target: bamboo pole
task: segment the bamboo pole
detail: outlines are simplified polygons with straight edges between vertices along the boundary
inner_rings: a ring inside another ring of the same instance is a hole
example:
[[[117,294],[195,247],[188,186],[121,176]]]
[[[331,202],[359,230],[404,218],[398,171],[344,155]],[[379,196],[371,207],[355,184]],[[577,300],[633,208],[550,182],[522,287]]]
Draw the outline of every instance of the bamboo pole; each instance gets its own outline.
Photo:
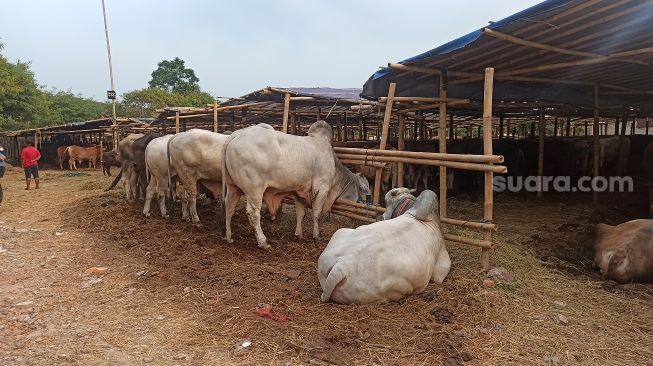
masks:
[[[482,253],[487,253],[487,263],[489,269],[489,252],[493,246],[491,241],[464,237],[456,235],[450,234],[443,234],[445,240],[466,244],[474,246],[481,247],[482,249]]]
[[[599,133],[599,121],[600,117],[599,110],[599,85],[595,83],[594,88],[594,113],[593,136],[593,177],[598,177],[599,173],[599,154],[600,150]],[[593,190],[593,202],[595,211],[598,207],[598,191]]]
[[[288,133],[288,121],[290,105],[290,95],[289,93],[285,93],[284,98],[284,107],[283,111],[282,128],[282,132],[284,133]]]
[[[331,213],[350,218],[358,220],[365,222],[372,223],[376,222],[376,220],[375,219],[359,215],[358,215],[348,212],[333,209],[329,212]]]
[[[486,155],[464,154],[451,154],[441,153],[419,152],[408,151],[388,150],[384,150],[357,148],[338,147],[333,148],[336,153],[349,154],[359,154],[370,158],[378,156],[415,158],[418,159],[429,159],[447,161],[455,161],[475,163],[504,163],[504,157],[500,155]]]
[[[356,161],[358,164],[371,166],[370,163],[381,162],[400,162],[419,165],[440,166],[444,166],[450,168],[497,173],[507,173],[507,167],[500,165],[493,165],[489,164],[473,163],[454,161],[438,160],[387,156],[365,156],[354,154],[349,154],[337,153],[336,156],[343,161]]]
[[[483,116],[483,135],[484,155],[492,155],[492,113],[493,91],[493,82],[494,68],[485,68]],[[485,172],[484,207],[484,221],[491,223],[493,219],[493,174],[490,170]],[[484,244],[481,254],[481,266],[484,271],[490,268],[490,250],[492,246],[492,230],[485,230],[483,233],[483,240],[475,244]]]
[[[566,122],[566,135],[567,137],[570,136],[571,122],[571,116],[572,115],[568,114]]]
[[[385,163],[369,161],[365,161],[364,159],[356,159],[340,158],[339,156],[339,159],[342,164],[355,165],[362,165],[380,168],[384,168],[387,166]]]
[[[399,151],[403,151],[405,148],[405,123],[406,119],[405,115],[400,114],[398,117],[399,118],[398,135],[397,142]],[[400,161],[397,165],[397,177],[396,181],[398,187],[404,187],[404,163]]]
[[[214,133],[218,133],[218,105],[217,100],[214,100],[213,109],[213,131]]]
[[[446,101],[447,97],[447,76],[446,71],[443,71],[439,79],[439,97],[441,100],[439,104],[439,127],[438,131],[439,147],[439,153],[444,154],[446,153],[447,134],[447,105]],[[439,199],[440,217],[447,217],[447,166],[439,166],[439,191],[440,195]]]
[[[176,111],[175,116],[175,132],[177,135],[180,131],[180,119],[179,121],[180,116],[179,111]]]
[[[450,103],[469,103],[470,101],[469,99],[453,98],[427,97],[405,96],[400,97],[394,97],[393,100],[395,102],[415,102],[438,103],[443,102]],[[379,97],[379,103],[387,103],[388,97]]]
[[[386,146],[390,121],[391,118],[395,92],[396,88],[396,83],[390,83],[389,85],[388,96],[386,100],[386,103],[382,129],[380,145],[379,146],[379,150],[385,150]],[[382,168],[377,168],[375,176],[375,179],[373,195],[373,203],[377,205],[380,201],[381,180],[382,176]]]
[[[538,133],[538,184],[537,197],[542,197],[543,195],[544,155],[544,143],[546,127],[545,124],[545,115],[544,108],[540,108],[539,114]]]

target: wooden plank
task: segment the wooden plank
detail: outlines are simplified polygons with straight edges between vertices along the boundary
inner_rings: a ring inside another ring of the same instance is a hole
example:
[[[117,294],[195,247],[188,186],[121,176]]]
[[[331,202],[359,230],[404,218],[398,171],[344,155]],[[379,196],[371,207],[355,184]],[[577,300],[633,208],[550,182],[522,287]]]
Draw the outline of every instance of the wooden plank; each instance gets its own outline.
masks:
[[[180,131],[180,115],[178,110],[175,114],[175,132],[177,135]]]
[[[386,103],[384,116],[379,150],[385,150],[388,137],[388,133],[392,112],[392,108],[394,101],[394,97],[396,89],[396,83],[390,83],[389,85],[388,96],[386,100]],[[381,182],[382,174],[382,168],[376,168],[375,181],[373,195],[373,203],[377,205],[380,201]]]
[[[397,147],[399,151],[403,151],[405,148],[405,126],[406,116],[402,114],[398,116],[399,120],[398,133],[397,141],[398,147]],[[398,187],[404,187],[404,163],[400,161],[397,165],[397,176],[396,181]]]
[[[282,132],[287,134],[288,130],[288,121],[290,105],[290,95],[291,94],[287,93],[284,96],[284,107],[283,111],[282,128]]]
[[[215,100],[213,106],[213,131],[214,133],[218,133],[218,105],[217,100]]]
[[[492,113],[493,91],[493,84],[494,68],[485,68],[484,94],[483,113],[483,135],[484,155],[493,155],[492,146]],[[493,221],[493,172],[485,172],[484,191],[484,221],[490,223]],[[492,244],[492,230],[485,230],[483,233],[483,244],[489,243],[489,246],[482,246],[481,257],[481,266],[484,271],[490,268],[490,251]]]

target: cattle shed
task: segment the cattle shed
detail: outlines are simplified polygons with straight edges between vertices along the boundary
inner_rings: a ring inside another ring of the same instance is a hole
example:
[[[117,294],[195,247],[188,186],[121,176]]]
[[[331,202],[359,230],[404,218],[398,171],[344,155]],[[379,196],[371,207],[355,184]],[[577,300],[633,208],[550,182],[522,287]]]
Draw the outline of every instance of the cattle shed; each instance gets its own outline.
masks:
[[[20,158],[20,151],[26,141],[34,141],[36,146],[41,151],[44,163],[54,164],[57,158],[56,147],[63,146],[76,145],[85,147],[102,145],[106,149],[110,149],[118,141],[114,136],[114,131],[122,133],[135,132],[146,129],[151,121],[143,118],[117,118],[114,124],[112,118],[102,118],[100,119],[77,122],[60,125],[4,132],[0,132],[0,144],[5,148],[5,152],[10,162],[18,162]]]

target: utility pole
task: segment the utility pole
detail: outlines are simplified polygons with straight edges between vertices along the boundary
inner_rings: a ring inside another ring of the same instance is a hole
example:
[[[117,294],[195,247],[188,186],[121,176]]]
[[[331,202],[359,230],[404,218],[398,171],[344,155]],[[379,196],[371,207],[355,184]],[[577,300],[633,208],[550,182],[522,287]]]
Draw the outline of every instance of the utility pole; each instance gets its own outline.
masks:
[[[104,24],[105,35],[107,50],[109,66],[109,74],[110,78],[111,90],[107,92],[108,98],[112,100],[112,116],[113,138],[113,144],[114,150],[117,150],[118,139],[116,127],[117,122],[116,111],[116,106],[115,102],[116,96],[115,91],[115,87],[112,68],[112,63],[110,47],[106,13],[105,6],[105,2],[106,1],[102,0],[102,5]]]

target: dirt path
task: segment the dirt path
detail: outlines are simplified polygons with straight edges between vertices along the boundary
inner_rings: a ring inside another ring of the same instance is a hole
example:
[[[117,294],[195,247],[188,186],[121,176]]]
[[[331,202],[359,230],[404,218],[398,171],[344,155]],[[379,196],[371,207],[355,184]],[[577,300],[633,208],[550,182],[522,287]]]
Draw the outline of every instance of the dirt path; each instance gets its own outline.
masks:
[[[268,253],[257,249],[241,209],[235,217],[236,244],[223,244],[218,233],[218,223],[209,205],[199,211],[205,228],[195,228],[177,219],[143,218],[141,205],[128,205],[119,192],[101,192],[111,180],[94,171],[87,176],[65,176],[59,171],[45,171],[42,190],[25,191],[19,170],[10,171],[4,178],[5,195],[0,214],[0,365],[167,365],[296,364],[399,365],[436,364],[647,365],[653,361],[653,292],[650,286],[638,285],[608,287],[584,266],[575,271],[561,271],[561,261],[544,261],[528,247],[560,241],[560,226],[586,216],[587,207],[581,204],[519,200],[519,206],[508,198],[497,201],[497,216],[507,225],[497,234],[501,246],[492,260],[513,272],[518,280],[485,289],[477,272],[478,250],[451,246],[454,270],[442,286],[430,285],[424,293],[391,304],[351,307],[320,303],[314,264],[326,242],[300,241],[292,237],[293,215],[285,215],[276,223],[265,222],[263,228],[275,249]],[[255,312],[264,303],[290,319],[281,323],[257,316]],[[475,203],[453,203],[455,212],[472,215],[480,209]],[[324,223],[326,238],[338,227],[354,223],[331,218]],[[245,340],[251,340],[252,346],[238,353],[234,348]],[[85,273],[89,267],[108,267],[102,274]],[[573,226],[566,230],[583,233]]]

